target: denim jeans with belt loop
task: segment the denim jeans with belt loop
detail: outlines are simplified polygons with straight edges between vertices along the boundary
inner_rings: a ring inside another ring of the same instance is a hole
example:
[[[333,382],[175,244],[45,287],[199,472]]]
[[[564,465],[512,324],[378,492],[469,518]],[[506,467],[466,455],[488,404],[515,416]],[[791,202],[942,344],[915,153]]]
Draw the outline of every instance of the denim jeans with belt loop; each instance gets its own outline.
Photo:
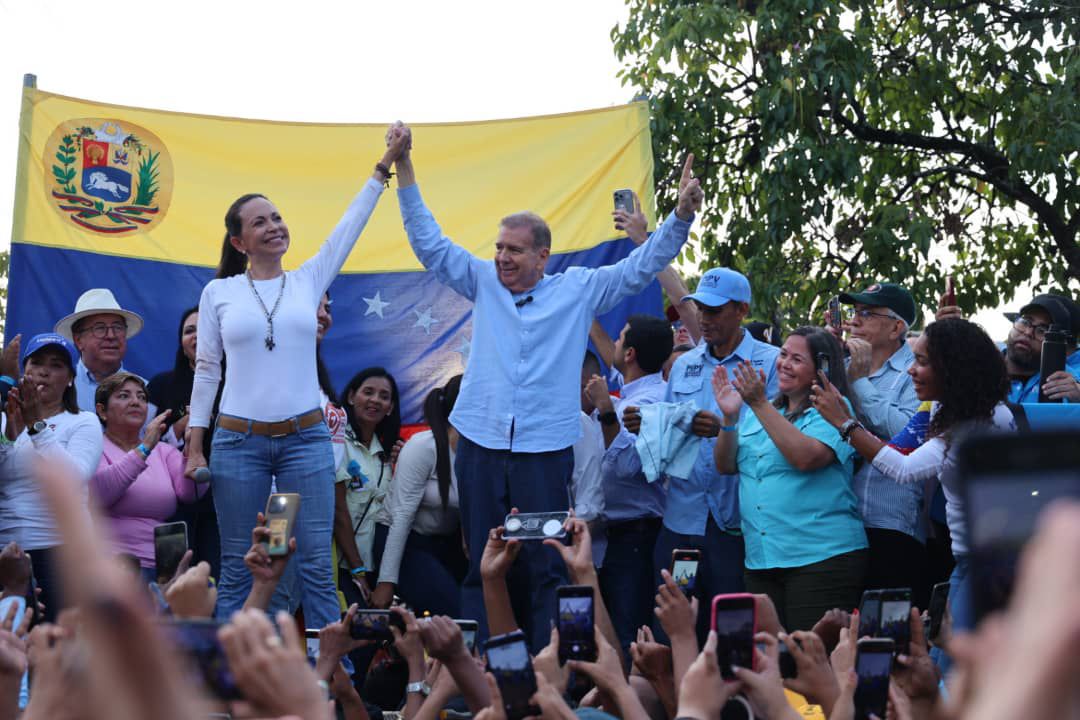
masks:
[[[302,498],[293,532],[297,542],[294,569],[300,575],[301,595],[307,626],[320,628],[341,618],[332,572],[331,545],[334,511],[334,463],[329,431],[324,421],[302,429],[293,417],[293,431],[281,436],[257,435],[250,430],[238,432],[218,426],[214,432],[210,465],[215,506],[221,535],[221,577],[218,584],[217,619],[226,620],[243,606],[252,585],[252,577],[242,561],[251,544],[251,532],[257,521],[257,512],[264,511],[273,479],[280,493],[298,493]],[[288,608],[274,607],[272,602],[271,611]],[[275,602],[284,595],[278,592]]]

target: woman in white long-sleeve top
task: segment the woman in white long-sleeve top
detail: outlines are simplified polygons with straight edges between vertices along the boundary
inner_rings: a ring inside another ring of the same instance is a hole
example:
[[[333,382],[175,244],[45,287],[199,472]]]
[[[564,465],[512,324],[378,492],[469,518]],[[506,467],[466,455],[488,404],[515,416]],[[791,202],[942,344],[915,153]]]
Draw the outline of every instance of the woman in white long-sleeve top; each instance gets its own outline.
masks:
[[[377,607],[388,607],[396,591],[418,613],[426,611],[434,615],[460,616],[460,587],[468,566],[462,549],[457,484],[453,469],[453,456],[460,435],[448,421],[461,385],[461,375],[452,378],[444,387],[433,390],[425,399],[424,414],[431,430],[417,433],[401,448],[389,495],[376,520],[374,559],[378,568],[378,583],[372,597],[372,604]]]
[[[98,465],[103,445],[101,427],[94,413],[79,410],[74,383],[77,351],[69,341],[54,332],[34,336],[23,349],[23,379],[8,395],[7,429],[15,443],[3,446],[3,461],[0,465],[0,547],[13,540],[31,555],[36,582],[42,591],[41,600],[46,606],[46,619],[52,620],[64,605],[55,571],[55,550],[63,540],[54,520],[39,492],[34,465],[39,457],[58,459],[70,465],[74,474],[82,483],[83,501],[86,502],[88,482]]]
[[[252,581],[243,561],[257,513],[264,507],[273,479],[279,492],[300,493],[301,500],[294,534],[297,540],[303,605],[309,625],[322,628],[340,617],[333,577],[330,552],[334,505],[334,469],[331,442],[321,407],[316,367],[316,314],[324,293],[340,269],[370,217],[389,177],[389,167],[408,142],[405,132],[393,128],[387,135],[387,149],[372,175],[316,255],[294,270],[285,272],[282,260],[291,243],[288,229],[277,208],[263,195],[244,195],[232,204],[225,216],[226,233],[217,278],[207,285],[200,298],[196,366],[192,393],[187,475],[206,465],[202,445],[221,375],[223,354],[228,359],[211,454],[212,485],[221,538],[221,572],[217,616],[225,619],[241,608]]]

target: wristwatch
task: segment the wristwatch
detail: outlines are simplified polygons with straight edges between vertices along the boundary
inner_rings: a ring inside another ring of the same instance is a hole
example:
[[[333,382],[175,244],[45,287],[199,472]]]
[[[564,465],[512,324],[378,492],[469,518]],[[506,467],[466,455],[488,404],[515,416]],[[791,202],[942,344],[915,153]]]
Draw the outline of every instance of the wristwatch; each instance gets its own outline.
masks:
[[[426,697],[430,695],[431,691],[431,687],[424,681],[419,681],[406,684],[406,693],[420,693]]]
[[[44,420],[35,421],[27,431],[28,435],[32,436],[37,434],[45,430],[48,426]]]
[[[839,430],[840,437],[845,442],[849,442],[852,433],[857,429],[865,429],[863,425],[858,420],[850,418],[842,424]]]

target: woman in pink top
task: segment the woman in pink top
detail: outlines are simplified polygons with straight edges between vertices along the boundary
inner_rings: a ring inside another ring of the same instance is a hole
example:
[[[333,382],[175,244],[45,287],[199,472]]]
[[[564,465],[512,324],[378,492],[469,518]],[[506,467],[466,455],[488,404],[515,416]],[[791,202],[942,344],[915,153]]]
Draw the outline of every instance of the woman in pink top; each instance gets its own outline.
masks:
[[[104,427],[104,445],[101,460],[90,484],[91,494],[109,519],[114,549],[118,552],[130,553],[138,558],[145,578],[155,581],[154,527],[164,522],[176,512],[178,502],[194,502],[210,485],[198,485],[184,476],[185,461],[181,452],[167,444],[158,442],[170,411],[166,410],[151,421],[141,441],[139,435],[148,414],[146,385],[140,377],[126,372],[119,372],[100,382],[95,395],[96,411]]]

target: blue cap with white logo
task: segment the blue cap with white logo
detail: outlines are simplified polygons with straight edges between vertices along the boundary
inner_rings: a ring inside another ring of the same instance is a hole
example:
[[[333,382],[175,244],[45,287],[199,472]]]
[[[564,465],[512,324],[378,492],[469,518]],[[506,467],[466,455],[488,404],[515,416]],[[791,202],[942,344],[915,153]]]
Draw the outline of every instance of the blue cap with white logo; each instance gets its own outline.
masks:
[[[720,307],[732,301],[746,303],[751,303],[751,291],[748,279],[739,272],[726,268],[715,268],[707,271],[702,277],[694,293],[683,297],[681,301],[694,300],[710,307]]]
[[[78,352],[73,344],[63,336],[56,333],[42,333],[32,337],[22,348],[22,355],[21,359],[24,365],[27,358],[45,347],[54,345],[58,346],[64,350],[70,362],[70,366],[74,370],[77,362]]]

